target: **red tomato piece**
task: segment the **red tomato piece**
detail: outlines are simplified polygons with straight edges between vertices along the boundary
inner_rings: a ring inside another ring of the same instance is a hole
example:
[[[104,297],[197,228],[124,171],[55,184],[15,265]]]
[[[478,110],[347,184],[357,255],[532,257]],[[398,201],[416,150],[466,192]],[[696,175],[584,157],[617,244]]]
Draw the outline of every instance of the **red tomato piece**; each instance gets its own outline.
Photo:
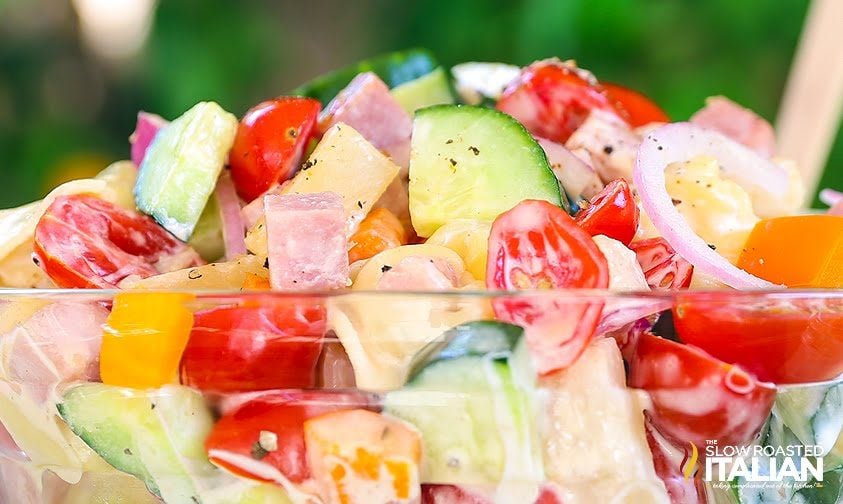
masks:
[[[316,365],[320,355],[325,331],[325,309],[317,300],[308,298],[280,299],[257,297],[238,305],[215,307],[195,314],[193,328],[181,361],[181,379],[184,384],[204,391],[227,392],[255,391],[279,388],[308,388],[316,385]]]
[[[646,390],[652,399],[652,407],[649,411],[652,422],[659,432],[680,446],[687,446],[690,441],[701,447],[711,440],[727,445],[740,445],[749,441],[759,430],[770,414],[776,393],[775,387],[771,383],[760,382],[741,368],[721,362],[695,347],[678,343],[649,334],[644,334],[639,338],[634,356],[630,363],[629,386]]]
[[[585,121],[592,110],[597,109],[620,115],[613,101],[591,75],[570,65],[554,60],[546,60],[537,62],[523,69],[520,77],[506,88],[497,104],[497,108],[519,120],[529,131],[538,136],[564,144],[574,131]]]
[[[212,462],[236,474],[252,479],[267,481],[267,479],[233,463],[224,455],[231,454],[243,456],[279,471],[293,483],[300,483],[310,478],[311,474],[306,455],[303,424],[306,420],[332,412],[360,408],[373,409],[368,397],[359,393],[319,392],[279,392],[261,394],[222,416],[214,426],[205,442],[205,447]],[[275,436],[277,449],[268,451],[259,443],[262,430]]]
[[[652,123],[665,123],[670,122],[669,116],[656,104],[646,96],[638,92],[620,85],[605,82],[601,82],[601,84],[610,98],[616,102],[616,107],[621,111],[621,115],[633,128]]]
[[[703,471],[699,469],[702,465],[701,458],[704,454],[705,447],[698,447],[698,459],[695,473],[686,479],[684,474],[685,464],[691,462],[691,448],[688,444],[683,452],[668,444],[648,421],[645,425],[646,438],[653,457],[654,467],[657,475],[663,482],[670,498],[672,504],[706,504],[706,492],[702,477]],[[676,455],[682,455],[681,459]]]
[[[491,500],[480,494],[473,492],[468,489],[456,485],[444,484],[425,484],[421,486],[421,504],[491,504]]]
[[[589,235],[562,209],[546,201],[526,200],[501,215],[493,223],[489,241],[486,284],[489,289],[510,290],[593,288],[607,288],[609,280],[607,261]],[[567,367],[576,360],[593,337],[602,309],[601,302],[572,302],[568,299],[536,292],[532,294],[496,298],[493,302],[495,313],[500,320],[523,326],[537,371],[543,375]]]
[[[34,260],[60,288],[114,288],[126,277],[134,275],[143,278],[162,273],[157,263],[173,262],[161,260],[180,255],[179,261],[174,261],[172,266],[187,267],[205,264],[193,249],[175,238],[149,217],[120,207],[89,194],[59,196],[48,208],[36,226],[34,244]]]
[[[699,347],[718,359],[741,366],[762,379],[776,383],[803,383],[833,379],[843,373],[843,304],[838,300],[793,299],[762,302],[737,295],[725,296],[721,295],[698,295],[677,299],[673,311],[677,334],[681,340]]]
[[[321,106],[317,100],[301,97],[283,97],[260,103],[248,111],[240,122],[229,159],[232,178],[239,195],[248,202],[255,199],[268,190],[275,184],[291,178],[298,169],[305,148],[314,132]]]
[[[576,214],[575,221],[587,232],[592,236],[603,235],[621,242],[625,245],[629,245],[637,231],[639,220],[639,210],[633,197],[631,189],[627,181],[623,179],[615,179],[603,188],[600,193],[594,196],[585,207]]]
[[[629,248],[635,252],[648,284],[653,290],[664,290],[687,289],[691,282],[694,268],[689,262],[677,254],[664,238],[658,237],[630,243]]]

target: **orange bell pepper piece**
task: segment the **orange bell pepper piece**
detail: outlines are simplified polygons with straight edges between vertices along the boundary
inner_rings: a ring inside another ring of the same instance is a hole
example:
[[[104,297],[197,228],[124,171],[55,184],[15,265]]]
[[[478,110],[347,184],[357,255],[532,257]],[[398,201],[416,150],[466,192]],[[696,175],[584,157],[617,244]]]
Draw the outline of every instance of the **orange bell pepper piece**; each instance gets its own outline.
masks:
[[[408,238],[406,231],[398,218],[386,208],[375,208],[361,221],[357,230],[349,239],[352,246],[349,252],[349,262],[352,263],[356,261],[370,258],[385,250],[407,244]]]
[[[752,274],[770,281],[790,287],[813,288],[843,288],[843,216],[821,215],[815,214],[765,219],[758,222],[753,229],[739,257],[737,266]]]
[[[134,388],[155,388],[172,383],[178,383],[179,364],[193,325],[193,313],[185,306],[194,296],[180,293],[138,293],[119,293],[114,299],[113,308],[106,322],[100,356],[100,375],[104,384]]]

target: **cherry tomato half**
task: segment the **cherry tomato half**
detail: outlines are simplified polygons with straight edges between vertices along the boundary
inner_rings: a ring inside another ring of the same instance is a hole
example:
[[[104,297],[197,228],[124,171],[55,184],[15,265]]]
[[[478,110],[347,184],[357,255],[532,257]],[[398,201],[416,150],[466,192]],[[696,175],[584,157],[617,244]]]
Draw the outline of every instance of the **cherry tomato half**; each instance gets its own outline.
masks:
[[[486,285],[489,289],[508,290],[591,288],[607,288],[609,279],[607,261],[591,238],[563,209],[545,201],[525,200],[501,215],[494,221],[489,239]],[[567,367],[576,360],[593,337],[602,309],[602,302],[576,302],[536,292],[517,296],[496,298],[492,304],[498,319],[525,327],[527,340],[538,372],[544,374]]]
[[[639,211],[632,194],[629,184],[623,179],[615,179],[603,188],[601,192],[594,196],[585,207],[576,214],[575,221],[587,232],[592,236],[603,235],[621,242],[625,245],[629,245],[637,231],[639,220]]]
[[[48,208],[36,226],[34,244],[34,259],[57,286],[65,288],[115,288],[123,278],[134,275],[144,278],[162,273],[158,265],[171,263],[177,269],[205,264],[196,252],[170,234],[149,217],[123,208],[88,194],[59,196]],[[179,261],[161,261],[174,256],[180,256]]]
[[[839,300],[792,299],[786,300],[757,301],[738,295],[727,296],[711,294],[677,299],[673,311],[677,334],[681,340],[699,347],[718,359],[739,365],[764,380],[776,383],[803,383],[833,379],[843,373],[843,303]]]
[[[669,116],[656,104],[646,96],[634,90],[616,84],[605,82],[601,82],[601,84],[610,98],[616,102],[616,106],[621,112],[621,116],[633,127],[637,127],[656,122],[663,123],[670,122]]]
[[[701,447],[711,440],[728,445],[741,445],[752,439],[769,416],[777,391],[772,384],[758,381],[739,367],[721,362],[695,347],[678,343],[645,333],[639,338],[634,355],[630,363],[629,386],[646,390],[652,399],[652,407],[649,412],[652,423],[660,433],[680,446],[687,446],[690,441]]]
[[[497,104],[497,108],[519,120],[529,131],[538,136],[564,144],[571,135],[587,118],[593,109],[605,110],[620,116],[621,114],[603,88],[585,72],[555,60],[547,60],[535,63],[523,69],[520,77],[506,88]]]
[[[263,102],[248,111],[240,122],[229,159],[232,178],[239,195],[248,202],[253,200],[268,190],[275,184],[291,178],[299,167],[302,155],[314,131],[321,106],[317,100],[301,97],[284,97]]]
[[[246,467],[241,467],[224,456],[230,454],[245,456],[252,461],[266,464],[278,470],[293,483],[300,483],[311,477],[306,455],[303,424],[306,420],[331,412],[360,408],[372,409],[369,398],[362,393],[314,392],[269,392],[259,395],[222,416],[214,426],[205,442],[205,447],[212,462],[237,474],[251,479],[264,480],[261,476],[254,474]],[[260,444],[261,432],[265,432],[274,437],[276,449],[268,450]]]
[[[655,290],[687,289],[691,282],[694,268],[689,262],[677,254],[664,238],[658,237],[639,241],[629,244],[629,248],[635,252],[637,260],[643,271],[648,285]]]
[[[321,352],[325,330],[325,308],[313,298],[279,299],[256,297],[236,306],[222,306],[195,313],[193,328],[181,361],[182,383],[204,391],[229,392],[257,391],[278,388],[310,388],[316,384],[316,365]]]

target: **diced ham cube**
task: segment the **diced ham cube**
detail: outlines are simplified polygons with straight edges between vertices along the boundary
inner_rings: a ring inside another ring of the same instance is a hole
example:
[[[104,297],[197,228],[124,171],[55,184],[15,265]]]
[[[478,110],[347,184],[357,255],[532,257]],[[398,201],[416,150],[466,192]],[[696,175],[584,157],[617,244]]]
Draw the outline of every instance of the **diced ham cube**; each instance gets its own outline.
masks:
[[[588,163],[560,144],[547,139],[536,137],[538,142],[544,150],[551,168],[568,195],[574,198],[581,197],[589,200],[600,191],[604,186],[596,172]],[[590,160],[590,154],[583,150],[584,155]]]
[[[402,168],[402,175],[406,175],[409,164],[410,150],[410,140],[412,129],[412,119],[390,93],[388,87],[378,76],[371,72],[360,74],[330,102],[320,118],[319,128],[322,133],[338,123],[345,123],[352,127],[377,148],[383,152]]]
[[[55,302],[45,306],[33,314],[28,320],[16,325],[7,334],[0,334],[0,359],[8,363],[5,370],[7,379],[24,385],[31,390],[36,398],[44,400],[50,386],[59,383],[74,381],[95,381],[99,379],[99,356],[103,326],[108,316],[108,311],[103,307],[94,303],[68,302]]]
[[[342,195],[329,192],[307,194],[267,195],[264,200],[268,242],[268,255],[270,274],[270,283],[273,289],[288,290],[324,290],[346,287],[349,273],[348,250],[346,232],[346,217],[344,212]]]
[[[571,136],[564,146],[572,152],[582,148],[589,153],[593,162],[593,166],[602,181],[608,183],[618,178],[623,178],[631,182],[633,166],[641,138],[630,130],[628,125],[614,115],[601,110],[593,110],[587,119]]]
[[[447,260],[440,258],[420,256],[407,256],[387,270],[377,282],[376,290],[452,290],[459,285],[459,275]]]
[[[691,117],[690,122],[704,128],[712,129],[754,150],[766,158],[772,157],[776,150],[775,133],[771,125],[764,119],[753,112],[722,96],[717,96],[706,99],[706,106],[697,112]]]

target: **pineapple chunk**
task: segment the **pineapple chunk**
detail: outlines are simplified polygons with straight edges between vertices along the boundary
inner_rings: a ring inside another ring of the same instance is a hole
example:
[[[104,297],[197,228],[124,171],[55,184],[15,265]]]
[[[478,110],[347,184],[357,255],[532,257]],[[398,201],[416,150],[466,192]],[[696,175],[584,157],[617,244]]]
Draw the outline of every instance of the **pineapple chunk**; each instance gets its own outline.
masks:
[[[339,194],[343,197],[343,204],[348,226],[347,232],[350,236],[359,224],[376,203],[399,172],[399,167],[379,151],[354,129],[347,125],[339,123],[328,130],[299,173],[281,189],[281,194],[331,192]],[[249,232],[246,239],[247,248],[254,254],[265,257],[267,253],[267,245],[265,219],[261,218]]]

